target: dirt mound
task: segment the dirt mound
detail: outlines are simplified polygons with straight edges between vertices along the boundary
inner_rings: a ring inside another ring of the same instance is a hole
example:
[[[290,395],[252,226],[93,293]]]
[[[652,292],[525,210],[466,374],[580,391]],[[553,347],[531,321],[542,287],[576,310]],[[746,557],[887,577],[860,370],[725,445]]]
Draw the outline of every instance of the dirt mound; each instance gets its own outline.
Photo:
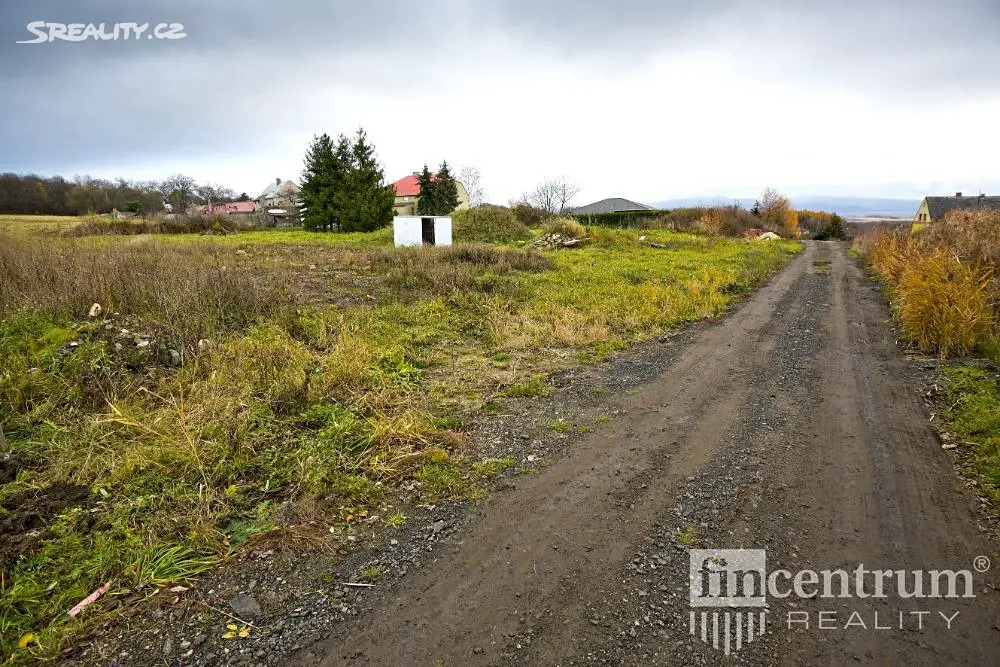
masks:
[[[2,501],[0,507],[11,513],[0,519],[0,533],[6,537],[0,544],[0,571],[6,571],[15,564],[20,557],[32,553],[46,536],[45,528],[53,518],[66,509],[83,503],[89,495],[88,487],[59,482],[41,491],[26,491],[14,494]]]
[[[26,456],[16,453],[0,454],[0,486],[13,481],[21,470],[32,469],[32,463]]]

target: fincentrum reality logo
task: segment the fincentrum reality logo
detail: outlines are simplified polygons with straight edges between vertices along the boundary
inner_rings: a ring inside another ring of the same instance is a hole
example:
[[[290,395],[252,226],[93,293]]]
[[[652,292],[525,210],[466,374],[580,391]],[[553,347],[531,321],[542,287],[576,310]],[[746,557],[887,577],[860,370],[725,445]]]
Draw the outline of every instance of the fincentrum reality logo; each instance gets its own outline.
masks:
[[[719,550],[690,550],[690,603],[693,608],[690,612],[690,633],[716,648],[723,650],[726,656],[741,649],[743,645],[763,635],[766,629],[766,551],[757,549]]]
[[[729,655],[764,635],[768,621],[767,598],[796,598],[818,601],[817,608],[811,610],[795,609],[786,612],[783,621],[789,629],[919,631],[932,624],[945,625],[949,631],[960,613],[956,608],[913,609],[912,604],[893,609],[882,601],[893,597],[903,601],[915,599],[950,600],[975,597],[972,570],[917,570],[869,569],[862,563],[850,569],[800,570],[794,573],[783,569],[767,572],[766,551],[761,549],[692,549],[690,553],[690,598],[689,627],[690,633]],[[973,570],[982,574],[990,569],[989,557],[980,556],[973,560]],[[839,602],[825,607],[822,602],[834,599]],[[869,599],[880,603],[866,606],[863,601]]]

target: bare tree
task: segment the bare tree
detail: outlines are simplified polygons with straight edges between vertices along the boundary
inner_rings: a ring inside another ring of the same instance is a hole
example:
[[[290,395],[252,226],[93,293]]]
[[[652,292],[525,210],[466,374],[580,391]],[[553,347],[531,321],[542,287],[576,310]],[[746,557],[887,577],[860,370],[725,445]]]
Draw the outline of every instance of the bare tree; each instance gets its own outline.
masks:
[[[485,201],[485,193],[481,183],[481,173],[479,169],[473,166],[467,165],[460,170],[458,180],[463,184],[467,191],[469,196],[469,203],[470,207],[476,207],[482,205]]]
[[[558,180],[553,182],[556,192],[556,199],[559,204],[559,213],[564,212],[581,189],[576,185],[563,180]]]
[[[559,179],[549,179],[542,182],[531,192],[524,195],[523,200],[549,214],[555,214],[564,212],[574,198],[579,192],[579,187],[561,178]]]
[[[197,187],[198,195],[207,203],[210,212],[213,204],[233,202],[236,196],[233,190],[224,186],[209,184],[205,184]]]
[[[193,178],[181,174],[177,174],[167,178],[163,183],[162,188],[165,196],[171,205],[174,213],[184,214],[193,201],[196,193],[195,182]]]
[[[757,206],[760,211],[761,218],[774,230],[778,230],[784,235],[794,238],[799,236],[798,216],[789,199],[772,188],[768,187],[762,194]]]

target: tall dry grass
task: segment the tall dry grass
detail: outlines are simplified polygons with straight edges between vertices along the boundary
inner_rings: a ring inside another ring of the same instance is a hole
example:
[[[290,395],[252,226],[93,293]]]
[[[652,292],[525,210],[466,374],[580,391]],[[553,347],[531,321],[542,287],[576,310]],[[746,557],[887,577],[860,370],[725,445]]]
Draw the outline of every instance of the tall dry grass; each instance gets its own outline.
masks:
[[[878,274],[891,288],[895,313],[912,341],[922,350],[943,356],[968,354],[979,348],[991,355],[1000,336],[1000,224],[1000,212],[983,210],[955,212],[919,231],[881,229],[856,237],[853,247],[856,253],[868,259]]]
[[[289,303],[287,290],[265,280],[262,275],[240,265],[233,250],[213,245],[174,246],[140,239],[127,243],[96,243],[88,240],[52,242],[46,240],[3,236],[0,240],[0,319],[20,310],[40,311],[53,316],[84,319],[93,303],[99,303],[105,311],[141,318],[153,328],[182,344],[193,345],[199,340],[220,332],[244,329],[263,317],[275,315]]]

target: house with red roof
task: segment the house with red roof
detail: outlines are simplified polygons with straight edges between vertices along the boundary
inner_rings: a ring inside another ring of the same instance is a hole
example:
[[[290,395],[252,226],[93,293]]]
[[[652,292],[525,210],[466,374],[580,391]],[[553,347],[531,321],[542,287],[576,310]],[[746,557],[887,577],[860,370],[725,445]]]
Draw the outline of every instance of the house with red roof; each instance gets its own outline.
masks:
[[[394,183],[395,193],[395,216],[411,216],[416,214],[416,209],[420,194],[419,172],[413,172],[412,174],[401,179]],[[469,195],[464,185],[456,180],[459,198],[459,204],[456,210],[469,209]]]
[[[254,213],[256,210],[256,204],[252,201],[238,201],[240,202],[222,203],[214,203],[210,205],[203,206],[200,213],[205,216],[228,215],[245,215]]]

